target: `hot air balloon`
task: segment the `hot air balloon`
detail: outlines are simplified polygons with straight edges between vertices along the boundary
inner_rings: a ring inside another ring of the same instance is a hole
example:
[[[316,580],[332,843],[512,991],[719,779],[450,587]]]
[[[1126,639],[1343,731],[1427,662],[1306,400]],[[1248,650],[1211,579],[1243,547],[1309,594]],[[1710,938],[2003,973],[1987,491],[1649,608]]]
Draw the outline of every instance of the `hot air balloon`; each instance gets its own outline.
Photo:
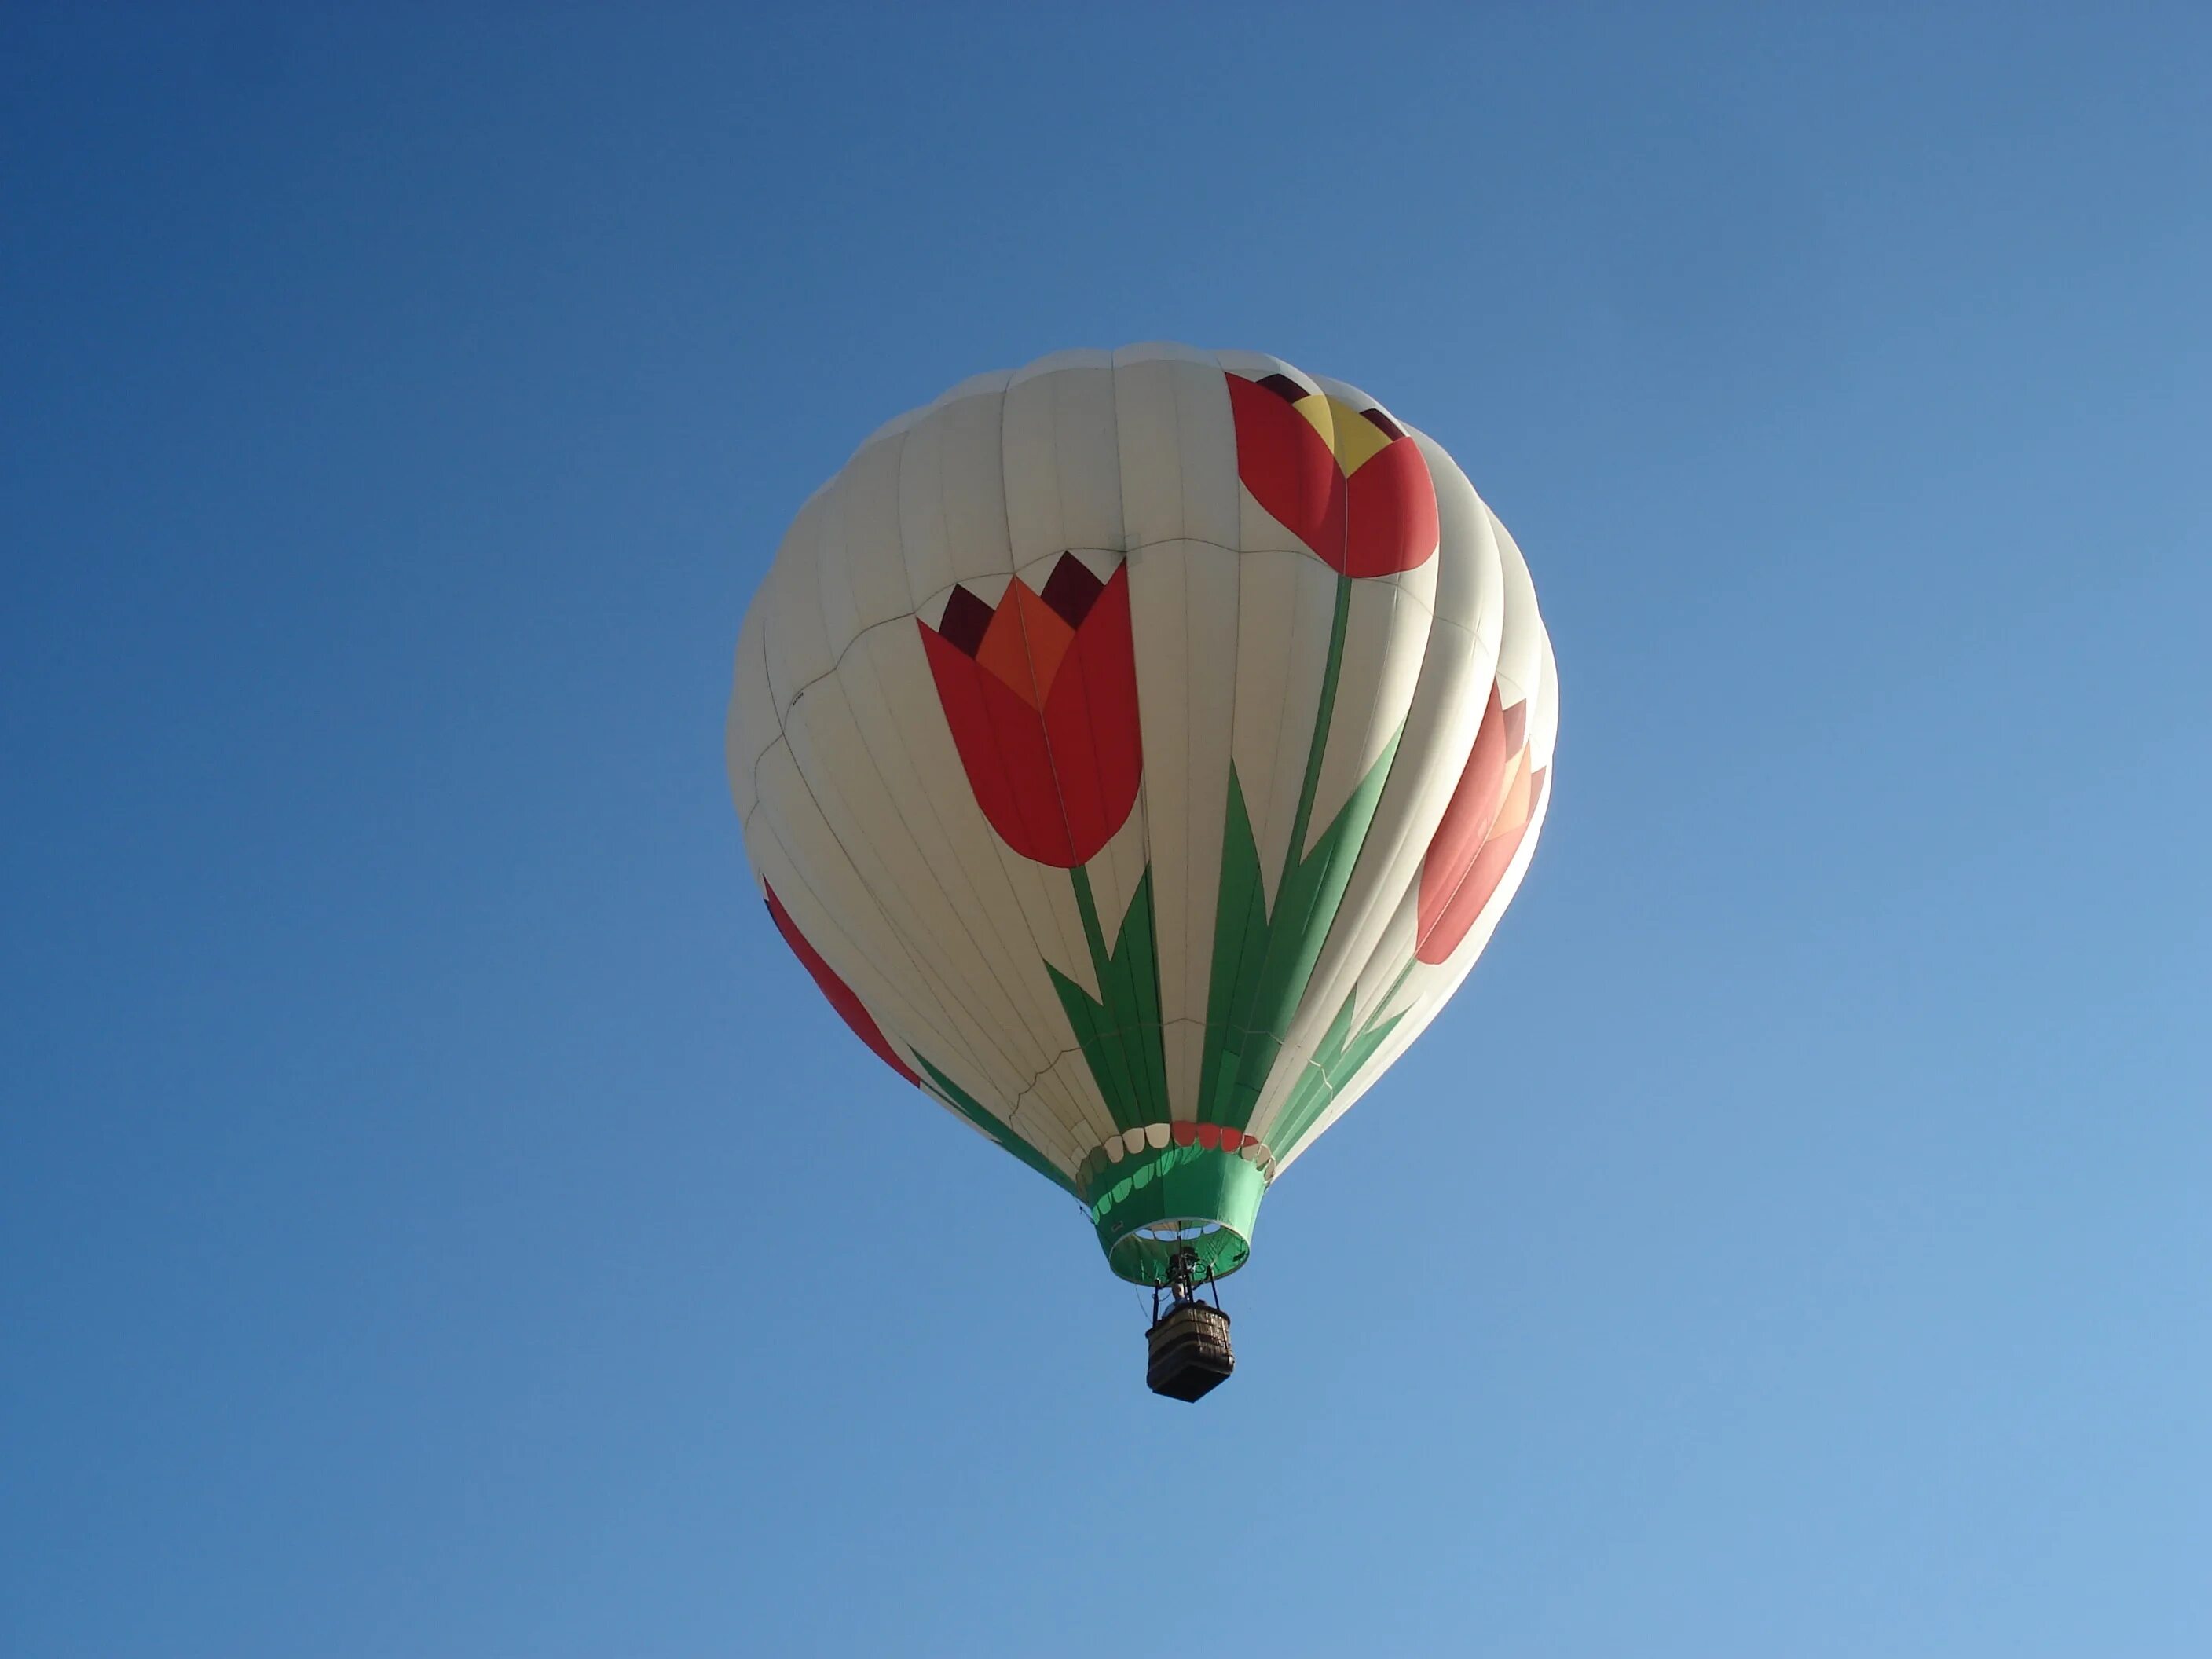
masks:
[[[847,1024],[905,1080],[1073,1198],[1117,1275],[1155,1291],[1148,1377],[1156,1392],[1196,1399],[1233,1365],[1217,1284],[1248,1261],[1262,1194],[1382,1075],[1464,981],[1523,878],[1547,810],[1558,708],[1554,660],[1520,550],[1442,447],[1358,390],[1259,354],[1154,345],[1061,354],[969,381],[877,431],[800,509],[742,623],[726,739],[728,772],[749,856],[773,924]]]

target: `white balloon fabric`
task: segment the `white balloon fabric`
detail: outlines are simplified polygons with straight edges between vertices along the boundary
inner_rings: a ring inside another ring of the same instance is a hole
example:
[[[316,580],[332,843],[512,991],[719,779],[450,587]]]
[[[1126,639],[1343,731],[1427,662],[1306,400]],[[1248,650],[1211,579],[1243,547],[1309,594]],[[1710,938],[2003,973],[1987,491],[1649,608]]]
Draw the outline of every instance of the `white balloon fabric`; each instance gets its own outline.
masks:
[[[800,510],[743,623],[727,732],[727,767],[747,849],[775,923],[845,1019],[895,1070],[1081,1201],[1117,1273],[1156,1285],[1179,1249],[1218,1275],[1243,1264],[1263,1189],[1379,1077],[1465,979],[1522,880],[1547,812],[1559,707],[1553,658],[1521,552],[1445,452],[1358,390],[1258,354],[1158,345],[1066,353],[967,382],[877,432]]]

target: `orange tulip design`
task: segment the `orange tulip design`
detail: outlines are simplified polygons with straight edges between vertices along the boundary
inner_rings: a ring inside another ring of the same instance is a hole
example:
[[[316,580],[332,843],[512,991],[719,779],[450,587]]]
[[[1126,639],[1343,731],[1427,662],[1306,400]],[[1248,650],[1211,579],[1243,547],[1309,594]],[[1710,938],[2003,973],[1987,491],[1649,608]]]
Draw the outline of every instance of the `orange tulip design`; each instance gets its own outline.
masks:
[[[1549,769],[1532,769],[1524,736],[1528,704],[1525,700],[1503,709],[1494,685],[1473,750],[1425,857],[1419,878],[1415,956],[1422,963],[1442,963],[1457,949],[1502,880],[1542,800]]]
[[[993,828],[1015,851],[1043,865],[1072,869],[1094,858],[1128,818],[1138,792],[1142,759],[1127,565],[1103,583],[1073,554],[1063,554],[1040,594],[1017,576],[994,607],[956,585],[937,629],[917,620],[943,708],[971,787]]]

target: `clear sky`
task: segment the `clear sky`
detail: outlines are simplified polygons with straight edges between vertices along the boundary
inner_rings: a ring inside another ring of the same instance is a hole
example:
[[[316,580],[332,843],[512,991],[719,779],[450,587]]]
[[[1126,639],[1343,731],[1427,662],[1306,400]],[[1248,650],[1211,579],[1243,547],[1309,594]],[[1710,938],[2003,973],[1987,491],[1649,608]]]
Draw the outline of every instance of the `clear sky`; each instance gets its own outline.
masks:
[[[2202,6],[1272,8],[325,8],[13,4],[0,21],[0,1647],[13,1659],[1279,1652],[1782,1659],[2212,1653],[2212,16]],[[1241,1370],[1196,1408],[1142,1391],[1142,1309],[1062,1196],[902,1088],[835,1023],[755,897],[721,772],[720,730],[737,623],[792,511],[872,427],[962,378],[1061,348],[1159,338],[1261,349],[1364,386],[1450,447],[1528,550],[1561,665],[1565,709],[1551,824],[1519,902],[1454,1008],[1268,1201],[1252,1267],[1231,1285]],[[1361,1242],[1377,1214],[1420,1244],[1419,1272],[1384,1272]]]

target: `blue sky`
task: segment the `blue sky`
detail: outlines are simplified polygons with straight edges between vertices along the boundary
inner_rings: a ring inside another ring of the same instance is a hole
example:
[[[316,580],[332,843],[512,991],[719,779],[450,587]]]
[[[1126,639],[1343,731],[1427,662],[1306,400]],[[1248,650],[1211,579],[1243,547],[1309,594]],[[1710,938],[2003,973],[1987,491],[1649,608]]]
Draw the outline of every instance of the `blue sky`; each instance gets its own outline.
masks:
[[[795,9],[252,9],[20,5],[0,21],[0,508],[7,551],[0,709],[0,1647],[23,1657],[1221,1652],[2192,1656],[2212,1650],[2212,1114],[2206,1048],[2212,382],[2212,27],[2200,7]],[[1528,550],[1562,665],[1556,805],[1532,876],[1476,978],[1402,1065],[1275,1193],[1233,1294],[1241,1370],[1196,1409],[1141,1390],[1141,1307],[1059,1195],[899,1086],[834,1024],[754,898],[720,768],[720,729],[736,624],[792,510],[873,426],[974,371],[1155,337],[1262,349],[1364,386],[1449,446]],[[1357,1223],[1379,1214],[1420,1248],[1418,1271],[1378,1272]]]

